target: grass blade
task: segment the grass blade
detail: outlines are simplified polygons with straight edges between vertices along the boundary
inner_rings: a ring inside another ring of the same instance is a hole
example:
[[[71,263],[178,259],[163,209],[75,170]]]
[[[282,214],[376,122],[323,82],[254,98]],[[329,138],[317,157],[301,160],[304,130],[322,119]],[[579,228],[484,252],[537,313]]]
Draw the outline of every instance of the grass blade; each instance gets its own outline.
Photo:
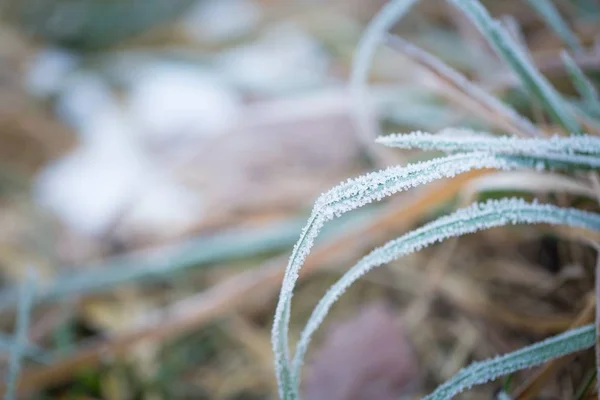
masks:
[[[59,276],[51,285],[39,289],[36,293],[36,301],[46,301],[73,296],[97,293],[125,284],[143,280],[164,279],[194,267],[247,257],[251,255],[266,253],[283,249],[293,244],[297,237],[297,233],[302,227],[305,221],[305,217],[286,220],[258,229],[254,228],[233,230],[209,237],[198,237],[155,250],[114,257],[94,265],[85,265],[70,269],[81,271],[74,274]],[[18,295],[15,291],[0,294],[0,310],[13,306],[17,303]]]
[[[495,136],[466,129],[451,129],[443,129],[437,135],[418,131],[405,134],[396,134],[379,137],[375,141],[389,147],[408,149],[416,148],[424,150],[437,150],[448,152],[482,151],[518,155],[550,155],[549,153],[566,155],[583,154],[599,156],[600,152],[600,137],[588,135],[566,136],[554,136],[546,139],[528,138],[522,138],[507,136]]]
[[[600,112],[600,98],[594,85],[588,78],[570,55],[565,51],[561,51],[561,57],[566,69],[572,81],[573,85],[587,105],[597,112]]]
[[[37,346],[32,345],[28,345],[22,350],[22,355],[36,362],[43,364],[50,364],[54,359],[50,353],[41,348]],[[17,345],[13,337],[0,332],[0,351],[10,352]]]
[[[529,4],[564,43],[575,52],[581,52],[583,49],[576,34],[570,29],[566,21],[562,17],[557,9],[551,0],[526,0]]]
[[[514,352],[485,361],[475,363],[459,372],[452,378],[422,400],[446,400],[476,385],[486,383],[505,375],[542,364],[552,359],[592,347],[596,339],[595,325],[588,325],[583,327],[574,329],[532,345],[525,347]]]
[[[14,344],[11,350],[8,366],[8,372],[6,380],[7,386],[4,398],[6,400],[13,400],[15,397],[15,390],[16,384],[21,368],[22,357],[28,342],[28,332],[30,312],[32,308],[35,288],[34,278],[29,273],[25,281],[20,288],[19,293],[19,305],[17,314],[16,327],[14,337]]]
[[[355,110],[358,126],[361,132],[361,135],[364,140],[370,142],[375,135],[371,127],[371,123],[369,119],[370,112],[367,102],[364,100],[368,98],[366,90],[369,72],[377,46],[383,39],[384,35],[401,17],[407,13],[410,9],[419,0],[392,0],[385,5],[371,21],[364,32],[358,44],[353,59],[349,86],[355,103]]]
[[[521,224],[544,223],[566,225],[600,231],[600,215],[575,209],[560,208],[552,205],[543,205],[535,203],[528,203],[519,199],[503,199],[480,204],[475,204],[429,223],[398,238],[373,251],[362,259],[342,276],[326,293],[315,308],[300,337],[294,358],[292,374],[295,383],[299,382],[300,373],[304,357],[313,334],[322,323],[330,309],[340,296],[355,282],[370,270],[435,243],[449,238],[509,224]]]
[[[445,63],[440,59],[435,56],[395,35],[386,35],[387,44],[392,48],[400,52],[418,63],[445,80],[487,111],[492,116],[500,116],[504,129],[508,129],[512,132],[526,136],[543,136],[543,133],[527,119],[519,114],[512,108],[478,86],[472,83],[462,74]]]
[[[561,125],[570,133],[579,133],[581,128],[575,117],[572,113],[569,106],[560,95],[537,69],[519,46],[505,29],[501,26],[499,22],[492,19],[488,12],[478,0],[447,0],[459,9],[471,20],[492,46],[499,56],[507,63],[520,79],[525,87],[544,107],[552,119]]]

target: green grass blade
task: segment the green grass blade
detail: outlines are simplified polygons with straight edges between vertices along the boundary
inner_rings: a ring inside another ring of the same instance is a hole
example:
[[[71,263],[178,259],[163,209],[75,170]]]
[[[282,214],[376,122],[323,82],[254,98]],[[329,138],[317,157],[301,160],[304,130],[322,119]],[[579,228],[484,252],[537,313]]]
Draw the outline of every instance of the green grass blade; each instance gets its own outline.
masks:
[[[33,345],[27,345],[23,350],[23,356],[28,358],[36,362],[47,365],[52,363],[54,357],[47,351],[37,346]],[[11,353],[9,352],[17,345],[13,337],[0,332],[0,351]]]
[[[567,23],[563,18],[551,0],[526,0],[529,4],[564,43],[575,52],[581,52],[583,49],[577,36],[569,27]]]
[[[305,223],[305,217],[289,219],[259,228],[236,229],[208,237],[198,237],[175,244],[149,251],[108,258],[100,263],[92,265],[85,265],[69,268],[80,272],[68,275],[58,276],[53,283],[38,290],[36,294],[36,301],[46,301],[73,296],[91,294],[113,289],[121,285],[138,281],[164,279],[198,266],[245,258],[254,255],[281,250],[292,245],[297,238],[297,233]],[[16,305],[18,295],[14,291],[0,294],[0,310]]]
[[[562,126],[570,133],[579,133],[581,129],[569,106],[560,95],[537,69],[512,38],[510,34],[503,28],[499,22],[492,19],[488,12],[478,0],[447,0],[459,9],[471,20],[492,46],[500,57],[509,65],[519,78],[524,86],[543,106],[553,120]]]
[[[35,280],[31,273],[28,273],[24,283],[21,286],[19,292],[19,303],[17,315],[16,326],[14,337],[14,345],[11,350],[9,360],[8,367],[6,391],[4,397],[5,400],[11,400],[15,399],[15,391],[18,378],[21,368],[22,358],[28,343],[28,331],[30,314],[32,309],[35,289]]]
[[[561,51],[561,57],[568,73],[575,88],[583,100],[596,112],[600,112],[600,98],[594,85],[588,78],[570,55],[565,51]]]
[[[365,141],[369,141],[373,139],[369,119],[369,106],[365,100],[369,97],[366,88],[367,86],[368,76],[377,46],[383,39],[385,34],[399,19],[409,11],[412,6],[418,2],[418,0],[393,0],[386,4],[371,21],[365,30],[357,46],[353,59],[349,86],[355,103],[355,112],[359,128]]]

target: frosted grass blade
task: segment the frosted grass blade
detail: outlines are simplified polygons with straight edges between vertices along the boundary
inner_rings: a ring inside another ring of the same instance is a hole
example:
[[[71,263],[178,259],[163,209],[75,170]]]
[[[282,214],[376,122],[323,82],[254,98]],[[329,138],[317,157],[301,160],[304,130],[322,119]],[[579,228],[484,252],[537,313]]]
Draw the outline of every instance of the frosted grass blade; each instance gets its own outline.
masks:
[[[572,155],[600,155],[600,137],[588,135],[566,136],[554,136],[547,138],[522,138],[511,136],[494,136],[488,133],[475,131],[467,129],[459,129],[449,128],[441,131],[437,134],[433,134],[417,131],[406,134],[394,134],[380,137],[375,140],[379,143],[391,147],[407,149],[417,148],[424,150],[437,150],[447,152],[485,151],[497,153],[544,156],[553,154]]]
[[[292,373],[294,381],[298,383],[304,357],[313,334],[321,324],[332,306],[349,287],[367,272],[401,257],[443,240],[483,230],[510,224],[524,224],[543,223],[585,228],[591,230],[600,231],[600,214],[536,203],[528,203],[520,199],[510,199],[494,200],[486,203],[473,205],[436,220],[387,243],[364,257],[341,277],[336,283],[332,285],[314,309],[300,337],[294,358]]]
[[[574,329],[532,345],[525,347],[514,352],[485,361],[474,363],[460,371],[452,378],[437,388],[434,392],[427,396],[422,400],[446,400],[476,385],[487,383],[499,377],[521,370],[533,367],[562,356],[593,347],[596,339],[596,333],[594,325],[589,325]]]
[[[531,92],[542,104],[553,120],[560,124],[570,133],[579,133],[581,128],[569,106],[560,95],[537,69],[516,43],[498,21],[493,20],[487,11],[478,0],[447,0],[462,11],[475,25],[492,46],[500,57],[507,63],[520,79],[527,90]]]

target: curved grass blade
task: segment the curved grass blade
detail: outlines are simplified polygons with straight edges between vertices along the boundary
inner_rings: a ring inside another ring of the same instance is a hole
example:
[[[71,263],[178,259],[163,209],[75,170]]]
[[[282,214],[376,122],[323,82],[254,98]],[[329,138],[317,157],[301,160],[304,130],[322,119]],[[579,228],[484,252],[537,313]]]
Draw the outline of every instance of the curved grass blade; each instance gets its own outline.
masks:
[[[371,270],[406,255],[420,250],[425,247],[452,237],[456,237],[486,229],[512,224],[521,224],[544,223],[584,228],[600,231],[600,214],[573,209],[562,208],[551,205],[526,202],[520,199],[510,199],[494,200],[481,204],[476,204],[440,218],[387,243],[364,257],[341,277],[327,292],[316,306],[300,337],[292,366],[292,374],[294,381],[298,383],[304,357],[313,334],[321,324],[332,306],[347,289],[362,276]]]
[[[471,153],[454,155],[400,167],[394,167],[350,180],[335,187],[319,197],[315,204],[312,213],[293,250],[286,268],[276,309],[272,331],[272,342],[275,361],[275,367],[281,399],[295,399],[298,395],[291,380],[288,334],[292,294],[302,265],[323,225],[328,221],[350,211],[398,192],[439,179],[451,177],[475,169],[493,168],[500,169],[509,169],[535,166],[528,160],[508,160],[485,153]]]
[[[581,128],[575,117],[572,113],[569,106],[560,95],[537,69],[516,42],[512,38],[510,34],[504,29],[498,21],[492,19],[488,12],[478,0],[447,0],[459,9],[471,20],[492,46],[500,57],[503,58],[520,79],[527,90],[531,92],[541,103],[554,121],[560,124],[570,133],[579,133]]]
[[[542,18],[546,23],[563,42],[575,52],[581,52],[583,49],[577,36],[569,27],[567,23],[563,18],[551,0],[526,0],[529,4]]]
[[[427,396],[422,400],[446,400],[476,385],[483,384],[505,375],[542,364],[552,359],[593,347],[596,339],[596,330],[593,324],[574,329],[511,353],[485,361],[475,363],[460,371],[451,379],[437,388],[434,392]]]
[[[562,154],[567,156],[579,154],[600,155],[600,137],[588,135],[566,136],[555,136],[548,138],[522,138],[510,136],[494,136],[487,133],[478,132],[467,129],[445,129],[436,134],[432,134],[418,131],[405,134],[394,134],[380,137],[375,140],[379,143],[391,147],[407,149],[416,148],[424,150],[438,150],[446,152],[485,151],[508,154],[537,155],[541,156]]]
[[[366,87],[368,75],[377,46],[382,39],[384,34],[405,14],[409,11],[412,6],[418,2],[418,0],[395,0],[386,4],[370,22],[357,45],[357,49],[354,55],[352,66],[349,86],[354,99],[356,110],[355,110],[358,126],[365,140],[371,140],[374,135],[370,126],[368,104],[363,100],[367,98]]]

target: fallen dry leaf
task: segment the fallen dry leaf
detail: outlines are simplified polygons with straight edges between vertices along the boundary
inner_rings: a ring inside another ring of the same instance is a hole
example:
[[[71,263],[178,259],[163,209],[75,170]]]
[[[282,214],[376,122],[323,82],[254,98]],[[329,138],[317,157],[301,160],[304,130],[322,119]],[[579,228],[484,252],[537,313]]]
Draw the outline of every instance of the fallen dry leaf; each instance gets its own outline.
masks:
[[[378,303],[363,308],[351,319],[332,328],[316,353],[305,380],[303,390],[304,398],[315,400],[325,399],[332,400],[360,400],[364,399],[377,400],[397,400],[400,395],[408,395],[419,387],[419,370],[413,350],[402,327],[398,324],[394,315],[382,304]]]

